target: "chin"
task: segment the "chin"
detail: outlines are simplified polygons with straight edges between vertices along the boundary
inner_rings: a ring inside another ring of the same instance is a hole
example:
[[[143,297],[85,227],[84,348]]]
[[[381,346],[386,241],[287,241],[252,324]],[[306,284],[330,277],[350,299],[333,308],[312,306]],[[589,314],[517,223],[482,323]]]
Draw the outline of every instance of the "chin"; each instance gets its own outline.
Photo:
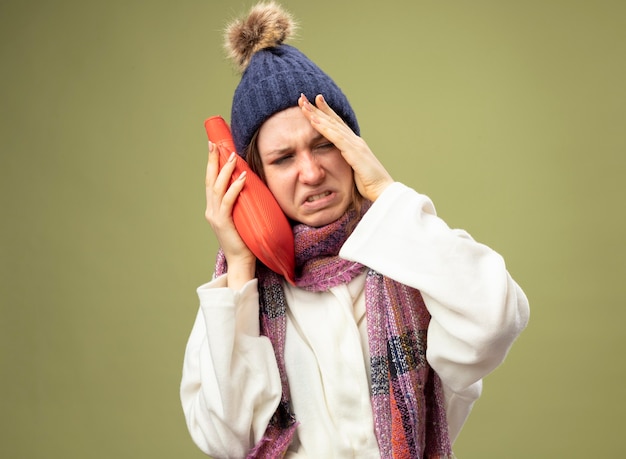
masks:
[[[304,216],[300,219],[298,221],[308,226],[315,227],[321,227],[329,224],[334,222],[340,218],[346,211],[331,211],[329,212],[320,212],[316,214],[308,215]]]

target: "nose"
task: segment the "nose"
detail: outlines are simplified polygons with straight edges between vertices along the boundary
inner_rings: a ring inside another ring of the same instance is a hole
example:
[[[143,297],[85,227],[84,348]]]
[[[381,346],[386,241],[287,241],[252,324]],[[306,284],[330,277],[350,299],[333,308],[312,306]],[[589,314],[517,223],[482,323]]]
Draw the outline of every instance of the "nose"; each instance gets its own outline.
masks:
[[[299,168],[299,179],[302,183],[312,185],[318,184],[325,178],[325,171],[318,159],[312,152],[307,150],[302,152],[299,156],[298,166]]]

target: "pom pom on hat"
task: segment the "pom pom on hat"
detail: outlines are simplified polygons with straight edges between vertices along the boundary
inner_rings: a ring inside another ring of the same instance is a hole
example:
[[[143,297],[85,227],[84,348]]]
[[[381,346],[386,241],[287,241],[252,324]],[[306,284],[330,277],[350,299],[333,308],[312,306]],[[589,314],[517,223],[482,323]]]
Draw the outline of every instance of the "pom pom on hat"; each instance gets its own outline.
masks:
[[[291,15],[274,2],[255,5],[251,10],[247,18],[235,20],[226,27],[225,40],[224,46],[230,59],[235,63],[239,71],[243,72],[247,67],[253,54],[262,49],[279,46],[285,41],[293,36],[297,26],[295,21]]]
[[[251,9],[247,17],[233,22],[227,26],[225,36],[225,48],[232,59],[242,73],[242,78],[234,93],[231,115],[231,129],[237,153],[243,156],[250,141],[263,122],[274,114],[288,108],[296,106],[300,94],[304,93],[309,100],[313,100],[317,94],[323,94],[328,104],[348,125],[358,135],[359,128],[356,116],[344,94],[331,78],[299,50],[283,42],[295,33],[296,24],[292,16],[274,2],[258,4]]]

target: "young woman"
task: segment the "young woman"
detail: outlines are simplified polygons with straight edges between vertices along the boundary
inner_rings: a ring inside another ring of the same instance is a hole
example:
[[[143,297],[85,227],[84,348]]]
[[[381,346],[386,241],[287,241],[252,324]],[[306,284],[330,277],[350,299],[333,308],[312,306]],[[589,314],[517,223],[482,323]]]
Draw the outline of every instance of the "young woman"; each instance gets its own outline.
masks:
[[[258,262],[239,235],[232,220],[233,205],[246,183],[245,174],[229,185],[234,166],[232,159],[219,171],[216,147],[210,144],[206,181],[207,199],[206,216],[221,246],[214,280],[198,288],[200,308],[187,345],[181,387],[182,404],[191,436],[202,451],[215,458],[270,457],[309,458],[452,457],[452,446],[482,389],[482,378],[499,365],[529,318],[526,296],[508,273],[502,257],[461,230],[450,229],[436,214],[431,199],[394,180],[359,135],[358,122],[344,94],[328,76],[297,49],[283,43],[293,26],[288,14],[272,3],[255,6],[246,19],[227,29],[231,55],[242,67],[243,75],[234,97],[230,124],[237,149],[263,179],[293,226],[296,249],[296,286],[290,284]]]

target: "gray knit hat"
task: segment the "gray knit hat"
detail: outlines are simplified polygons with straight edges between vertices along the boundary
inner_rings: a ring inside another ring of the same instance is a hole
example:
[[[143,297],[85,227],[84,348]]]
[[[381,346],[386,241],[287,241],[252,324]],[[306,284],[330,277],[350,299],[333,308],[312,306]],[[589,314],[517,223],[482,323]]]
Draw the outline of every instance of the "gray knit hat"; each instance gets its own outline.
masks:
[[[234,93],[231,116],[231,129],[237,153],[243,155],[254,134],[267,118],[278,112],[296,105],[301,92],[312,102],[317,94],[322,94],[329,105],[358,136],[360,132],[356,116],[344,94],[331,78],[295,47],[283,43],[291,34],[296,25],[290,15],[274,2],[259,4],[252,8],[247,18],[233,23],[227,27],[225,47],[242,72],[242,78]]]

